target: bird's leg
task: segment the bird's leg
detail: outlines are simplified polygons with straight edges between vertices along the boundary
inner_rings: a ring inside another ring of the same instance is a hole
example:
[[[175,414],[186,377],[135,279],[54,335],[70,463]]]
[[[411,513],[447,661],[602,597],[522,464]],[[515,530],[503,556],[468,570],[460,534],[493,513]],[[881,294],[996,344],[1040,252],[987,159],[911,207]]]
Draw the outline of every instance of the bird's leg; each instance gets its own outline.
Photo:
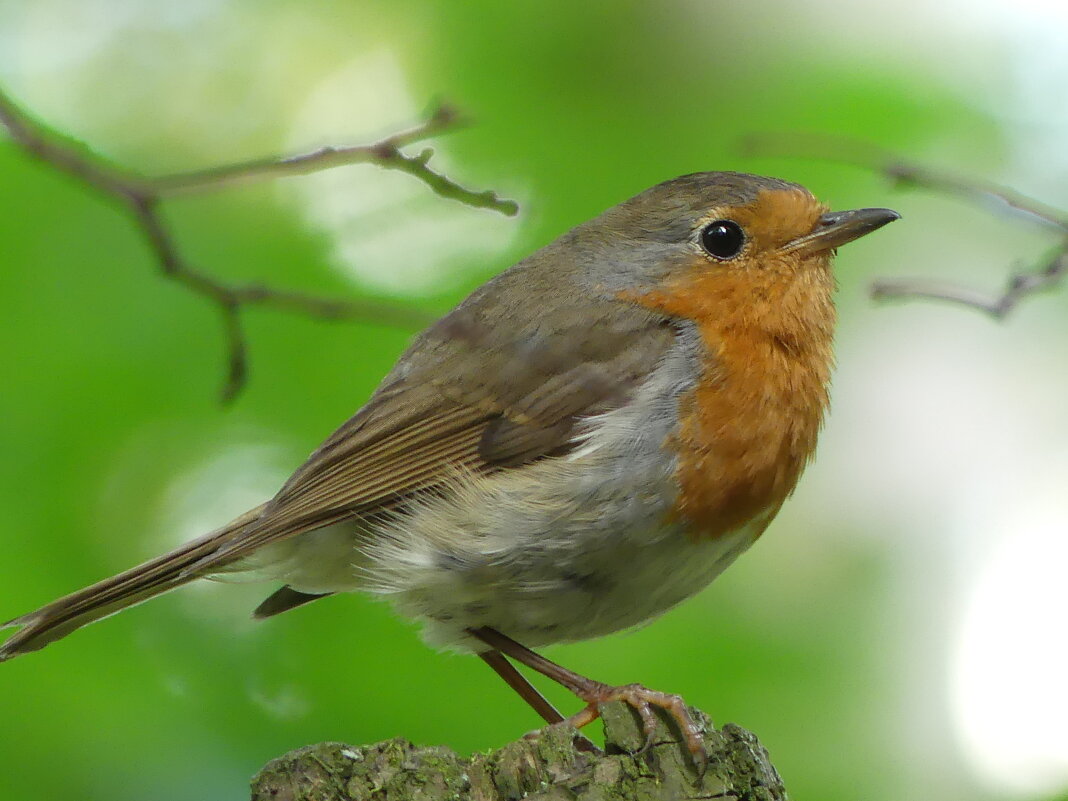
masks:
[[[479,657],[484,661],[525,701],[549,724],[555,724],[565,721],[564,717],[498,650],[492,650],[478,653]]]
[[[477,654],[485,662],[525,701],[550,725],[565,722],[565,718],[507,659],[500,651],[490,650]],[[574,744],[581,750],[593,753],[600,753],[600,749],[594,743],[579,733]]]
[[[577,728],[585,725],[600,717],[598,705],[614,701],[624,701],[638,712],[649,743],[655,732],[656,720],[653,707],[664,708],[675,720],[679,726],[686,744],[699,770],[707,763],[707,756],[701,735],[703,731],[692,719],[681,696],[651,690],[639,684],[612,686],[587,678],[545,658],[492,628],[468,629],[470,634],[503,654],[561,684],[587,704],[584,709],[566,720]]]

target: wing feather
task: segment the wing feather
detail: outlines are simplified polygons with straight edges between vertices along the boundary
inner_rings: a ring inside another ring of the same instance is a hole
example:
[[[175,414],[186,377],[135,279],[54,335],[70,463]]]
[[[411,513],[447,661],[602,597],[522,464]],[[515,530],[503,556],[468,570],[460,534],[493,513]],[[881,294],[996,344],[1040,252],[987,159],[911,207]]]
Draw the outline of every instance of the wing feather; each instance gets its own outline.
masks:
[[[634,386],[656,366],[676,336],[672,320],[613,300],[591,310],[588,301],[580,312],[539,317],[535,308],[504,322],[489,317],[474,298],[423,334],[411,347],[366,406],[325,441],[254,520],[219,549],[188,569],[188,573],[210,573],[266,545],[352,516],[367,515],[450,480],[462,471],[487,473],[567,451],[576,419],[624,404]]]

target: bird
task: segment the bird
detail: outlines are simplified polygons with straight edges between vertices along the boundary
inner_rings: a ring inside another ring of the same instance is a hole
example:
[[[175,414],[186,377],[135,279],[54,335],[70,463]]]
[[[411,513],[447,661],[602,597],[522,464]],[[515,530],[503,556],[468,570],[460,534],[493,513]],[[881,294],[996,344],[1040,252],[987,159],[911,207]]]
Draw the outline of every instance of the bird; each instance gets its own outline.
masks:
[[[364,592],[390,600],[400,615],[420,621],[428,645],[476,653],[548,723],[587,724],[598,717],[600,704],[619,699],[634,707],[651,737],[657,706],[673,717],[695,762],[704,756],[701,733],[681,697],[635,684],[610,685],[568,670],[531,649],[606,635],[647,623],[701,590],[759,538],[795,487],[813,453],[828,404],[835,320],[833,259],[838,248],[900,217],[888,208],[833,211],[799,183],[738,172],[698,172],[662,182],[582,223],[487,282],[413,340],[367,402],[320,445],[272,498],[212,533],[5,623],[18,630],[0,644],[0,662],[39,649],[89,623],[201,578],[245,577],[281,584],[253,613],[263,619],[337,592]],[[567,687],[585,706],[567,718],[542,696],[515,664],[525,666]]]

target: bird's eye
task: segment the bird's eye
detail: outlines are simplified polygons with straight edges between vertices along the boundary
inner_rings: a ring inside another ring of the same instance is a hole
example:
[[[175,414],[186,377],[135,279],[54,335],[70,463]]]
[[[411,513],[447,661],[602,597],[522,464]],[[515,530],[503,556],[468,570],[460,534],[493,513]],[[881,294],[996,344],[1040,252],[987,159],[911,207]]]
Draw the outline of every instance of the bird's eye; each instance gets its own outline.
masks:
[[[741,252],[745,242],[745,235],[740,226],[732,220],[717,220],[708,224],[700,233],[700,244],[706,252],[715,258],[725,260],[733,258]]]

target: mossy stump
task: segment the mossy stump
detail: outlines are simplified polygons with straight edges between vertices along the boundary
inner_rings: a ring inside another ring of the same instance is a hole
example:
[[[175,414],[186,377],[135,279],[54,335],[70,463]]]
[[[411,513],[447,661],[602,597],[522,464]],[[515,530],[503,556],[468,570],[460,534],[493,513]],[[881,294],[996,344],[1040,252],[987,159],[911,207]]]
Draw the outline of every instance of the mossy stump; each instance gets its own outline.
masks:
[[[252,781],[252,801],[513,801],[674,801],[684,799],[723,799],[727,801],[786,801],[786,791],[766,752],[754,735],[731,723],[716,731],[700,710],[690,711],[702,725],[710,763],[700,777],[673,724],[662,719],[651,747],[640,751],[645,740],[636,714],[622,703],[604,706],[605,754],[599,755],[575,748],[575,729],[561,726],[546,727],[539,734],[514,741],[495,751],[464,758],[444,747],[418,747],[401,737],[366,746],[324,743],[295,750],[267,764]]]

